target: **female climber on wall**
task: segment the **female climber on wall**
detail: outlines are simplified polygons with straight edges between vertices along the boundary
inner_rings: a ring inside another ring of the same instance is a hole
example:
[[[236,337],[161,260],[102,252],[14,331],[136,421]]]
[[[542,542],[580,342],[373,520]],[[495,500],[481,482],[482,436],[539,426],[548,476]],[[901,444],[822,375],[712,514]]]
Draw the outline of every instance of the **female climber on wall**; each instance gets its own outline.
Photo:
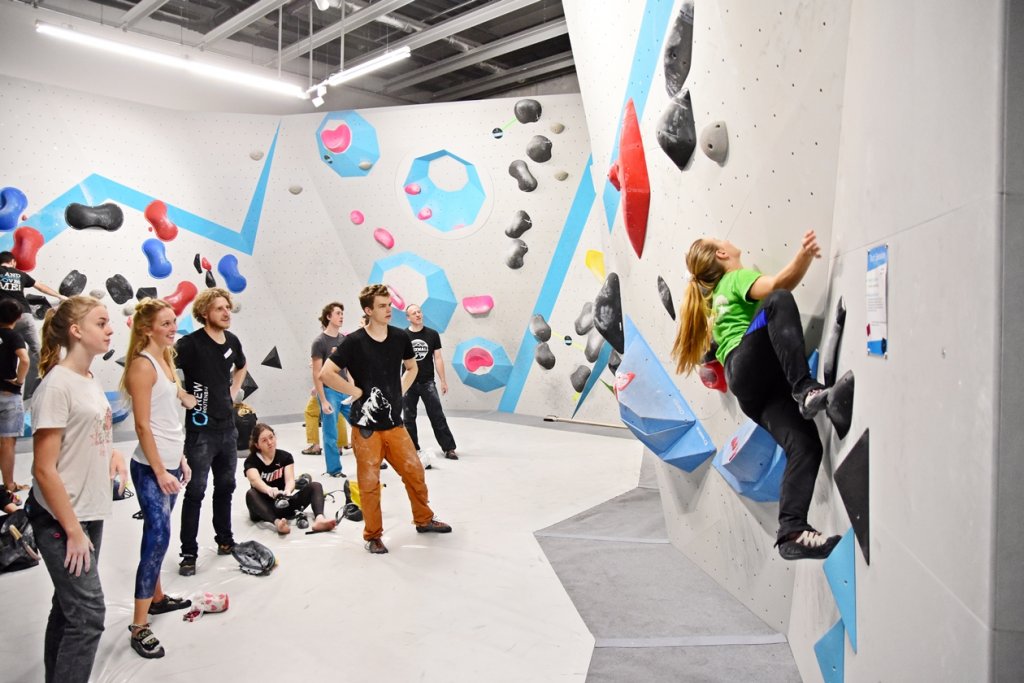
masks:
[[[680,310],[679,325],[672,352],[677,374],[689,373],[698,365],[714,339],[718,346],[716,356],[725,368],[727,381],[743,412],[772,435],[788,456],[781,486],[779,521],[776,544],[783,560],[826,558],[841,537],[826,537],[808,524],[807,516],[823,451],[813,417],[825,407],[830,391],[810,376],[798,308],[791,292],[801,281],[814,259],[821,255],[814,231],[807,231],[793,260],[775,275],[765,275],[742,266],[740,249],[728,241],[705,238],[694,241],[686,255],[686,265],[691,275]]]

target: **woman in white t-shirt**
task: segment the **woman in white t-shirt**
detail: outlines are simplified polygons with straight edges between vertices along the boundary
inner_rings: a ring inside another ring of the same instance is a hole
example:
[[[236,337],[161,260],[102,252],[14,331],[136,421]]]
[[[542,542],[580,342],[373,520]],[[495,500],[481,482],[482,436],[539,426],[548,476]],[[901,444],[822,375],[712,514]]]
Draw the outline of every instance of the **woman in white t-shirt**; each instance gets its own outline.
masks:
[[[144,519],[140,563],[136,574],[134,610],[130,642],[132,648],[143,658],[161,658],[166,652],[150,629],[147,617],[189,607],[191,601],[164,595],[160,581],[160,569],[170,542],[171,514],[177,494],[190,478],[191,472],[183,455],[184,433],[181,419],[182,407],[191,408],[197,400],[181,388],[175,372],[173,348],[177,325],[174,309],[163,300],[146,298],[135,306],[121,387],[130,397],[138,443],[129,465]]]
[[[34,459],[33,466],[33,487],[26,505],[38,547],[54,585],[54,595],[44,640],[45,681],[88,682],[105,619],[105,604],[97,566],[103,531],[103,519],[109,515],[112,503],[111,479],[118,473],[122,483],[128,478],[124,460],[112,447],[112,412],[102,387],[90,371],[91,361],[108,350],[113,332],[107,310],[96,298],[74,295],[47,312],[43,325],[39,367],[42,378],[33,398],[32,413]]]

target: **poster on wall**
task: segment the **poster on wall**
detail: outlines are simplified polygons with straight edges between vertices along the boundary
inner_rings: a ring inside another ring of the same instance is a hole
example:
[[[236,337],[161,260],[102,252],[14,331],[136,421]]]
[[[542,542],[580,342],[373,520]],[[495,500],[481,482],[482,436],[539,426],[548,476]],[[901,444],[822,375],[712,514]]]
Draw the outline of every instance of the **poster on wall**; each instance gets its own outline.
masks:
[[[887,245],[883,245],[868,250],[866,287],[867,293],[866,319],[867,325],[867,347],[869,356],[887,357],[887,288],[888,250]]]

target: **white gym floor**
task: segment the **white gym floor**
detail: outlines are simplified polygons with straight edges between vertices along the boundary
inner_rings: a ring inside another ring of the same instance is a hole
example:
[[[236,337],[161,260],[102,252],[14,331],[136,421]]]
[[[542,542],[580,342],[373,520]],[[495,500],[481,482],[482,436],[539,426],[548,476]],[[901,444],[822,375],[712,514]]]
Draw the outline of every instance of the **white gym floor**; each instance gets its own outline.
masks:
[[[464,681],[584,681],[595,643],[532,534],[637,486],[643,446],[636,440],[455,415],[448,419],[459,446],[460,461],[439,460],[427,474],[433,509],[455,529],[451,535],[416,534],[405,492],[394,470],[382,471],[386,556],[372,556],[363,548],[362,524],[343,520],[334,532],[307,536],[298,527],[282,538],[267,525],[256,526],[249,519],[243,498],[248,487],[240,468],[232,513],[236,541],[255,539],[273,549],[280,565],[267,577],[244,576],[231,556],[216,556],[208,488],[200,526],[198,573],[192,578],[177,574],[180,499],[173,513],[174,532],[161,577],[166,593],[189,598],[204,591],[228,593],[231,608],[188,624],[178,612],[152,617],[152,628],[168,653],[160,660],[144,660],[129,648],[129,632],[142,523],[130,517],[138,508],[134,499],[113,503],[113,517],[106,524],[99,566],[107,605],[106,626],[93,670],[93,681],[301,681],[326,676],[345,682]],[[41,681],[43,637],[53,587],[43,565],[0,577],[0,681]],[[323,456],[303,456],[304,430],[298,422],[275,425],[281,447],[296,456],[296,473],[308,472],[330,492],[344,481],[325,477]],[[31,453],[17,454],[16,480],[30,482]],[[425,417],[420,423],[421,447],[437,449]],[[353,477],[356,465],[350,451],[343,456],[343,469]],[[340,493],[325,509],[330,516],[345,502]],[[119,442],[116,446],[129,456],[135,442]]]

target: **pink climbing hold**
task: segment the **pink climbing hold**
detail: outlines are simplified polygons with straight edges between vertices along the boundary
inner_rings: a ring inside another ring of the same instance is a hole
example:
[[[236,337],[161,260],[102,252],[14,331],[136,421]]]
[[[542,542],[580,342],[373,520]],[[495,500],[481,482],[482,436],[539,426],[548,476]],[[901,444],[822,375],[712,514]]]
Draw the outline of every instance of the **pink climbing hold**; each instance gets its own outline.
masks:
[[[361,225],[365,220],[365,216],[361,211],[357,210],[350,211],[350,219],[353,224],[357,225]]]
[[[635,377],[635,373],[631,372],[627,372],[625,373],[616,373],[615,378],[615,388],[617,393],[625,390]]]
[[[428,207],[422,208],[417,215],[418,219],[425,220],[432,218],[432,210]]]
[[[206,271],[212,271],[212,266],[208,259],[202,256],[201,263],[202,269]]]
[[[489,295],[480,295],[482,296],[467,297],[463,298],[462,305],[467,312],[472,315],[482,315],[490,312],[494,306],[494,299]]]
[[[321,140],[326,147],[332,152],[337,153],[342,153],[350,146],[352,139],[352,135],[351,130],[345,122],[341,122],[335,129],[326,129],[321,132]]]
[[[394,237],[389,231],[384,228],[378,228],[374,230],[373,235],[374,239],[380,244],[387,249],[391,249],[395,243]]]
[[[406,303],[402,297],[392,285],[388,285],[388,288],[391,295],[392,301],[392,306],[400,311],[404,311],[406,307]]]
[[[411,183],[406,185],[404,189],[405,192],[410,195],[419,195],[421,192],[421,186],[417,183]]]
[[[473,347],[466,352],[463,360],[463,364],[469,372],[474,373],[479,369],[491,367],[495,364],[492,355],[485,349],[478,347]]]

